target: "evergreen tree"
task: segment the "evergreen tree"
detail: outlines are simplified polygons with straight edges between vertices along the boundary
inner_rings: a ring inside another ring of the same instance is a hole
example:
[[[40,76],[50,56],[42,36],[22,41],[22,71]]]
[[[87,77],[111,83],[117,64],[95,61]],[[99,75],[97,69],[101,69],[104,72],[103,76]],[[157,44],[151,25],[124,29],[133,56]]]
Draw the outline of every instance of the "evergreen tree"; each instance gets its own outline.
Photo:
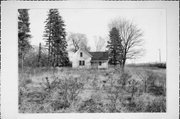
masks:
[[[123,52],[122,68],[124,69],[125,64],[128,58],[130,60],[133,59],[140,58],[143,54],[144,56],[144,50],[142,46],[144,43],[143,35],[143,31],[139,28],[138,27],[137,25],[130,21],[125,19],[119,18],[117,19],[115,19],[110,22],[109,27],[111,29],[115,27],[115,28],[119,30],[119,34],[122,40]]]
[[[23,68],[23,64],[25,56],[30,49],[31,47],[29,40],[29,38],[32,36],[28,33],[30,32],[29,24],[30,26],[29,19],[28,9],[18,9],[19,16],[18,17],[18,56],[20,61],[21,59],[21,65]]]
[[[111,29],[109,33],[110,41],[108,41],[108,45],[107,46],[109,53],[109,59],[111,64],[116,65],[118,62],[121,66],[122,60],[123,48],[121,42],[122,41],[120,37],[118,29],[116,29],[115,27]]]
[[[67,61],[69,62],[68,58],[68,54],[66,50],[67,48],[66,36],[65,27],[64,20],[63,22],[61,15],[60,17],[59,13],[57,9],[50,9],[48,12],[48,17],[45,22],[46,23],[45,27],[44,38],[48,47],[48,61],[50,66],[65,66]]]

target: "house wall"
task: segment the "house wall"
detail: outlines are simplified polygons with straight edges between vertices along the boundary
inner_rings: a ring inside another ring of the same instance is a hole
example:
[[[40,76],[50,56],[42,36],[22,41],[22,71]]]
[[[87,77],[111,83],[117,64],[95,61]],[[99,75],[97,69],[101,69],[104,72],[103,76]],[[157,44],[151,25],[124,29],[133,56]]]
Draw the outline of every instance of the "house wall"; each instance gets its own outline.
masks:
[[[97,67],[100,68],[108,68],[108,60],[107,59],[106,61],[102,62],[102,65]]]
[[[90,60],[91,62],[91,56],[89,55],[90,54],[85,51],[80,49],[74,54],[72,61],[72,67],[75,68],[79,67],[80,69],[81,67],[84,68],[82,67],[89,68],[91,65]],[[79,62],[80,60],[84,60],[85,61],[85,65],[83,66],[79,66]],[[83,55],[84,56],[80,57],[80,52],[84,53],[83,54]]]
[[[108,60],[103,61],[105,60],[96,60],[98,61],[93,61],[92,68],[108,68]],[[99,65],[99,62],[101,62],[101,65]]]

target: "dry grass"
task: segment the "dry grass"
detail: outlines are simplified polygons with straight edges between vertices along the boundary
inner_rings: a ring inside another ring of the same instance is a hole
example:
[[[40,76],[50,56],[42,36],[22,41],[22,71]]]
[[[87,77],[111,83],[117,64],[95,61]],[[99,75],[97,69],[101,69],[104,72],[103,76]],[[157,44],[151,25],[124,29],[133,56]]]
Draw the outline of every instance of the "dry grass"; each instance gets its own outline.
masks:
[[[110,68],[106,70],[88,69],[57,68],[56,69],[50,68],[27,68],[23,71],[19,70],[19,112],[24,113],[52,113],[85,112],[95,113],[110,112],[166,112],[166,70],[149,68],[137,67],[126,67],[124,74],[118,69]]]

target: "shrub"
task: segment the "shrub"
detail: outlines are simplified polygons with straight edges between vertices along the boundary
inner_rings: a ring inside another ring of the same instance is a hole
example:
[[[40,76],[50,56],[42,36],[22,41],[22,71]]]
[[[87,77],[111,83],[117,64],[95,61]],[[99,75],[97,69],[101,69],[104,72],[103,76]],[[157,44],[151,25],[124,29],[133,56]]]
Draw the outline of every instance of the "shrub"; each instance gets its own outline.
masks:
[[[124,105],[128,111],[129,112],[166,112],[166,102],[165,97],[161,96],[156,97],[156,96],[151,95],[147,94],[144,94],[139,97],[136,97],[131,103]]]
[[[76,78],[68,77],[70,78],[59,79],[55,80],[52,82],[51,83],[47,81],[48,83],[46,85],[49,90],[50,93],[52,94],[50,98],[54,100],[51,102],[49,103],[51,103],[51,107],[52,107],[54,111],[62,109],[64,109],[68,108],[74,104],[76,103],[72,103],[78,100],[77,99],[78,95],[83,88],[84,84],[78,81],[78,79]]]
[[[149,112],[166,112],[166,101],[164,97],[158,97],[156,98],[146,106],[146,110],[144,111]]]
[[[35,102],[41,104],[39,103],[43,103],[43,101],[46,97],[47,93],[45,92],[39,92],[41,91],[37,92],[38,91],[34,92],[29,92],[27,95],[28,101],[31,102]]]
[[[119,80],[118,79],[117,83],[122,86],[123,89],[125,87],[127,82],[132,76],[131,77],[130,73],[125,73],[125,72],[121,74]]]
[[[129,92],[131,95],[130,99],[131,98],[132,101],[135,94],[138,90],[139,84],[139,82],[134,79],[129,79],[128,81],[127,90],[126,88],[127,92]]]
[[[66,101],[58,100],[56,100],[52,102],[51,105],[54,111],[60,110],[61,109],[65,109],[70,107],[70,103]]]
[[[103,112],[104,108],[103,110],[103,104],[101,102],[97,102],[93,99],[89,99],[87,100],[82,102],[79,107],[78,110],[78,111],[82,112],[97,113]]]
[[[164,87],[163,86],[159,86],[153,85],[148,87],[148,92],[149,92],[157,96],[161,95],[165,95]]]
[[[123,95],[126,91],[126,86],[129,79],[130,81],[131,76],[132,77],[130,73],[129,72],[125,73],[127,72],[123,72],[118,79],[116,79],[112,76],[109,76],[110,80],[110,85],[107,89],[106,92],[107,90],[107,95],[110,102],[108,105],[109,111],[110,112],[119,112],[121,111],[119,107],[118,109],[119,102],[121,102]]]
[[[146,83],[147,87],[146,85],[147,89],[147,92],[157,96],[161,95],[165,95],[165,91],[164,82],[165,82],[163,78],[164,77],[159,76],[157,73],[151,72],[147,72],[148,77],[147,78]],[[157,82],[160,82],[160,84],[155,83]]]

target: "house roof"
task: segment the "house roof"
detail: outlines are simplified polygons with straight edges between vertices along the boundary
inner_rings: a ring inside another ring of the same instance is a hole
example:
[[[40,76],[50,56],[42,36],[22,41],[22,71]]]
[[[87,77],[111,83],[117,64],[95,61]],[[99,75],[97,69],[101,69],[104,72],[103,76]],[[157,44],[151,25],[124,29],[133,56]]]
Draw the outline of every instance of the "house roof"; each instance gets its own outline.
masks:
[[[86,50],[82,48],[79,48],[79,50],[81,50],[85,52],[91,57],[92,57],[91,53]]]
[[[108,60],[108,52],[89,52],[92,56],[92,60]]]

